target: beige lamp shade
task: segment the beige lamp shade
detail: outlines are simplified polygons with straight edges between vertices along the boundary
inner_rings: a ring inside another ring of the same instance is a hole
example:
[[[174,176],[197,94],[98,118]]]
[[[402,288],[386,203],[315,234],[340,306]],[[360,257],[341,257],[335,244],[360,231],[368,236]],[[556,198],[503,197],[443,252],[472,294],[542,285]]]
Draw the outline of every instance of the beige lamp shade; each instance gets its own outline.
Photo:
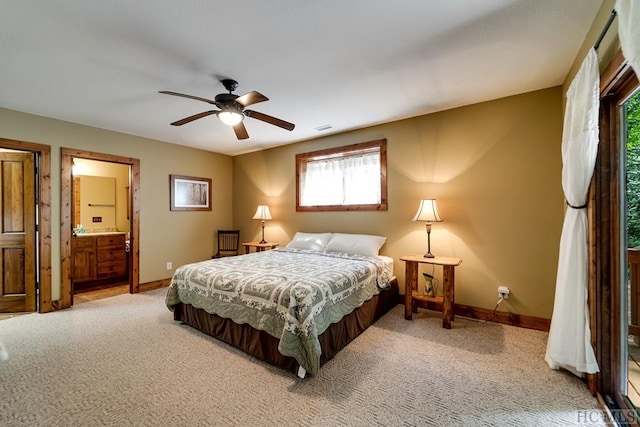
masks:
[[[272,218],[269,208],[267,205],[259,205],[253,217],[253,219],[265,221],[266,220],[271,220]]]
[[[413,221],[438,222],[441,222],[442,220],[439,213],[436,201],[435,199],[425,199],[421,201],[419,207],[416,214],[413,218]]]

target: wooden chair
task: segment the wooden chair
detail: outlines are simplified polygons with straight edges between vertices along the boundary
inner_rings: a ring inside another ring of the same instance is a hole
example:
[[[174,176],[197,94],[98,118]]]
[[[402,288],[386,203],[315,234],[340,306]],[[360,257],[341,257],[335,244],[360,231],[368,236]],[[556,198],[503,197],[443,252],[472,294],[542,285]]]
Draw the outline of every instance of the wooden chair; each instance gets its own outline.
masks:
[[[239,249],[239,240],[240,230],[217,230],[218,244],[218,250],[216,254],[211,258],[219,258],[227,256],[234,256],[238,255]]]

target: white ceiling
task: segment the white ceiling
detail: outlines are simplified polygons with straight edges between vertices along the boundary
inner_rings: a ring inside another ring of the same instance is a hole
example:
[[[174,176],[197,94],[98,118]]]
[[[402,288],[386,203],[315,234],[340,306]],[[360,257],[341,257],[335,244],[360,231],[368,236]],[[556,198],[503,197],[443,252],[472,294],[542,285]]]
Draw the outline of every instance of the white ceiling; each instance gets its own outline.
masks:
[[[601,4],[602,0],[328,0],[320,1],[288,0],[0,0],[0,107],[232,155],[289,143],[562,84]],[[236,95],[256,90],[271,99],[250,108],[297,124],[293,133],[251,118],[244,118],[250,139],[241,141],[213,115],[176,128],[168,123],[213,108],[207,103],[157,93],[166,90],[209,98],[225,91],[218,79],[231,77],[239,82]],[[330,124],[330,130],[315,129]]]

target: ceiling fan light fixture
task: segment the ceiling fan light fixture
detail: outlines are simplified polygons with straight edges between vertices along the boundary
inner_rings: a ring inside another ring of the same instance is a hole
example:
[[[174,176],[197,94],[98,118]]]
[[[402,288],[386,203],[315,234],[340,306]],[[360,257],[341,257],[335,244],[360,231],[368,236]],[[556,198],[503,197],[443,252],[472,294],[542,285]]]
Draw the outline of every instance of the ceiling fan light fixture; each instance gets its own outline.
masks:
[[[252,91],[239,96],[232,93],[237,87],[237,81],[230,79],[224,79],[220,81],[230,93],[218,93],[213,100],[207,98],[169,91],[160,91],[160,93],[175,96],[197,100],[216,106],[219,110],[210,110],[189,116],[171,123],[172,126],[181,126],[199,119],[210,116],[215,114],[222,122],[233,129],[237,139],[242,140],[249,138],[249,136],[243,122],[245,116],[291,131],[295,128],[294,124],[257,111],[246,109],[248,106],[270,100],[260,92]]]
[[[232,107],[225,107],[217,113],[217,117],[225,124],[229,126],[235,126],[243,120],[244,115]]]

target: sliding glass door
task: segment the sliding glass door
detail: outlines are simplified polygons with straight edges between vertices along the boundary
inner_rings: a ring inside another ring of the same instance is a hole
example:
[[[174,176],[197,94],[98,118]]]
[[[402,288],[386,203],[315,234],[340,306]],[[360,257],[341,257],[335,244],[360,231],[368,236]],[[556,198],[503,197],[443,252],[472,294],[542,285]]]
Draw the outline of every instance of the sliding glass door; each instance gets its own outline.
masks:
[[[627,319],[626,346],[626,366],[626,384],[623,384],[623,390],[630,401],[635,407],[640,408],[640,91],[635,94],[621,105],[621,135],[625,156],[625,204],[626,258],[624,266],[629,266],[624,269],[625,276],[623,282],[626,286],[626,292],[622,293],[624,298],[622,302]]]
[[[636,409],[640,407],[640,99],[638,79],[620,54],[619,59],[604,73],[601,83],[600,138],[590,206],[591,214],[591,274],[589,298],[591,311],[593,336],[600,372],[596,377],[596,389],[606,404],[617,411],[612,414],[621,421],[630,421],[636,417]]]

